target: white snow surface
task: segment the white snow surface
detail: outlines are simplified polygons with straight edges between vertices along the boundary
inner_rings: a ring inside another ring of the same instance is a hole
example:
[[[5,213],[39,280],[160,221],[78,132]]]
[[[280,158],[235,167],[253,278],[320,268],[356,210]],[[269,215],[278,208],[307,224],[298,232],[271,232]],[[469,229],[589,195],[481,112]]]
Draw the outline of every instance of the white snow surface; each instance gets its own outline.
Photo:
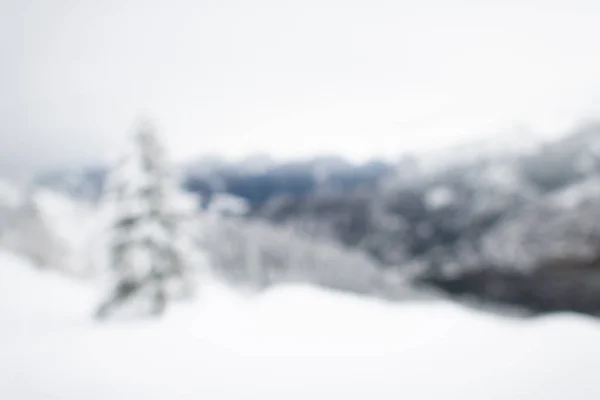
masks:
[[[281,286],[262,295],[244,296],[212,280],[207,281],[195,303],[174,305],[163,319],[96,323],[90,317],[98,292],[93,288],[52,273],[35,271],[23,260],[4,252],[0,253],[0,398],[25,400],[68,399],[104,400],[193,399],[477,399],[600,399],[597,372],[600,368],[600,323],[588,318],[565,314],[533,321],[512,319],[486,314],[448,303],[388,303],[301,286]]]

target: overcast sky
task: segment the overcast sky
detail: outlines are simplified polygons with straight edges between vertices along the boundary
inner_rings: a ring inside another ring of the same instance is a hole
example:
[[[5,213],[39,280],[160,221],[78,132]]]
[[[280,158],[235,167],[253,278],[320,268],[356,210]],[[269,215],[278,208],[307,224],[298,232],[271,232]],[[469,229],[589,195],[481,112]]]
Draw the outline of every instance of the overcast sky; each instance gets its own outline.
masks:
[[[232,157],[263,151],[279,157],[299,157],[320,153],[337,153],[359,160],[379,155],[391,156],[410,149],[444,145],[474,135],[496,133],[522,123],[533,123],[537,130],[553,130],[579,116],[595,114],[600,107],[600,2],[596,0],[555,1],[551,0],[362,0],[0,0],[0,155],[2,165],[41,166],[96,162],[110,153],[141,115],[151,116],[164,133],[174,156],[179,160],[212,152]]]

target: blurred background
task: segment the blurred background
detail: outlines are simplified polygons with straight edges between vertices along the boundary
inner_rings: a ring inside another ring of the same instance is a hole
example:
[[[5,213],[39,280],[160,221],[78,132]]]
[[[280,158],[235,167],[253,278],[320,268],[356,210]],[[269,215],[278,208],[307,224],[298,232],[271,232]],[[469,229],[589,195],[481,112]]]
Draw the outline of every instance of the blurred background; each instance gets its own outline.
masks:
[[[0,397],[11,399],[83,397],[92,399],[291,398],[380,398],[592,399],[600,396],[600,387],[592,383],[600,361],[600,61],[595,45],[600,34],[600,3],[591,0],[453,1],[322,0],[318,1],[0,0]]]

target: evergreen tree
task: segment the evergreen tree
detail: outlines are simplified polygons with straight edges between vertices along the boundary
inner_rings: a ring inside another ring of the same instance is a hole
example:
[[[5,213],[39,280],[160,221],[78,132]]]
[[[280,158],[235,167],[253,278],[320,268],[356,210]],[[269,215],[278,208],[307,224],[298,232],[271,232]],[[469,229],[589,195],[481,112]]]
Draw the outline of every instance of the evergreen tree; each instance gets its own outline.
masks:
[[[165,148],[160,144],[154,129],[149,123],[144,123],[134,136],[130,148],[111,174],[106,189],[107,200],[112,204],[114,211],[109,257],[115,279],[115,286],[110,296],[98,309],[97,317],[106,317],[112,309],[134,299],[142,300],[143,304],[149,305],[151,314],[161,314],[170,298],[183,295],[190,295],[192,291],[189,260],[182,245],[181,220],[183,216],[178,208],[179,190],[178,182],[170,172],[167,164]]]

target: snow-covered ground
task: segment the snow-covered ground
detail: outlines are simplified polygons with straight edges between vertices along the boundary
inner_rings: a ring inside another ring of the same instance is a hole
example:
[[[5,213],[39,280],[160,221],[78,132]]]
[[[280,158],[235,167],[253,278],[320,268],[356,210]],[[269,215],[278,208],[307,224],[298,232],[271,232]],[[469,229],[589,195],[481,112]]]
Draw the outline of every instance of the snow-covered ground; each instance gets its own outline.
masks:
[[[566,314],[533,321],[511,319],[485,314],[448,303],[389,303],[319,290],[304,286],[281,286],[263,295],[243,296],[213,281],[207,282],[196,303],[175,305],[162,320],[94,322],[90,317],[99,293],[91,285],[70,280],[54,273],[35,270],[24,261],[5,252],[0,253],[0,399],[30,400],[64,399],[109,400],[188,399],[478,399],[600,399],[597,375],[600,370],[600,323],[590,319]]]

